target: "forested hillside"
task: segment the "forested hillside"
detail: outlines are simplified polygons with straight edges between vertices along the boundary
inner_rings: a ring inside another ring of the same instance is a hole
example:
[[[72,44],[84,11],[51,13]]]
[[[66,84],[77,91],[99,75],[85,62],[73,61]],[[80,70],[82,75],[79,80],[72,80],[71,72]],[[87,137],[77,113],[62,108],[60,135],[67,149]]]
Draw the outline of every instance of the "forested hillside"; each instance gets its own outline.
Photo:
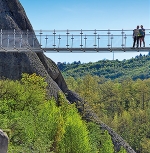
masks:
[[[53,99],[47,99],[47,84],[43,78],[35,74],[29,75],[23,73],[21,81],[4,80],[0,80],[0,128],[8,134],[9,138],[9,153],[32,153],[30,152],[39,153],[100,153],[114,153],[114,147],[110,136],[107,131],[101,130],[99,125],[96,125],[95,123],[83,121],[81,117],[78,113],[76,108],[74,104],[69,104],[64,95],[60,93],[58,99],[58,103]],[[122,147],[119,153],[127,153]]]
[[[91,63],[93,62],[88,63],[84,63],[86,64],[80,62],[66,63],[65,62],[63,63],[58,62],[57,64],[61,71],[64,77],[66,78],[69,76],[71,76],[75,78],[82,77],[88,74],[94,76],[94,75],[102,77],[113,80],[116,79],[123,80],[126,78],[132,78],[133,80],[140,79],[145,79],[150,78],[150,70],[149,72],[150,64],[150,56],[148,55],[143,55],[143,57],[140,53],[140,55],[128,60],[118,61],[120,60],[101,60],[97,62]]]
[[[142,80],[138,79],[135,81],[130,78],[126,79],[121,82],[117,80],[107,80],[102,77],[87,75],[82,78],[75,79],[72,77],[68,77],[66,80],[69,87],[71,89],[78,93],[84,100],[89,102],[93,110],[98,114],[100,119],[105,123],[111,127],[127,141],[137,153],[150,153],[150,93],[150,78]]]
[[[66,63],[57,63],[63,74],[70,89],[71,89],[78,93],[84,100],[89,102],[92,108],[99,116],[102,121],[111,127],[127,141],[137,153],[150,153],[150,103],[150,70],[150,58],[149,54],[145,56],[140,55],[128,60],[118,61],[120,60],[103,60],[93,63],[92,62],[85,64],[80,62]]]

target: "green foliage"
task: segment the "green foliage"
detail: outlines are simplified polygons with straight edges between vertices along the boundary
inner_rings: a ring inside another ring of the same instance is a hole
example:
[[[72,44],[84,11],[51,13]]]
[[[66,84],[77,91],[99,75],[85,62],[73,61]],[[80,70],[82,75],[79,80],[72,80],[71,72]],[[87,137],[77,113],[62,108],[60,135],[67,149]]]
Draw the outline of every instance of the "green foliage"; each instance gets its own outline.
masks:
[[[59,94],[58,99],[59,105],[56,105],[56,101],[53,99],[48,100],[46,96],[47,91],[46,87],[48,87],[43,78],[34,74],[33,75],[23,74],[21,81],[0,80],[0,121],[1,123],[0,128],[5,130],[8,134],[10,139],[9,146],[9,152],[22,153],[28,153],[32,152],[37,153],[48,153],[52,152],[59,153],[95,153],[100,150],[100,149],[105,142],[109,142],[109,138],[101,134],[100,130],[97,126],[93,124],[92,128],[82,120],[80,115],[78,113],[76,108],[74,104],[69,104],[68,102],[62,94]],[[98,145],[93,141],[96,134],[94,130],[90,129],[96,129],[98,135],[95,139],[99,144],[101,141],[101,145]],[[107,146],[109,149],[112,145],[111,141]],[[92,78],[88,81],[94,81]],[[88,89],[92,91],[94,89]]]
[[[127,60],[120,61],[116,59],[117,60],[101,60],[97,62],[91,63],[93,62],[86,63],[81,64],[80,62],[76,62],[65,64],[67,63],[60,63],[60,62],[57,64],[60,69],[61,70],[64,77],[67,78],[71,76],[72,77],[76,78],[83,77],[88,74],[92,75],[93,76],[100,76],[109,79],[113,80],[116,79],[123,80],[126,78],[132,78],[133,80],[140,79],[145,79],[150,78],[150,74],[149,70],[150,64],[150,56],[140,55],[134,58]]]
[[[115,80],[113,81],[109,80],[107,81],[102,78],[98,78],[94,76],[88,75],[84,77],[79,79],[71,79],[71,84],[69,84],[70,79],[66,79],[71,89],[76,91],[82,98],[88,101],[92,108],[104,123],[105,123],[111,127],[127,141],[133,148],[137,152],[147,153],[149,149],[150,131],[149,127],[150,125],[150,104],[149,106],[150,100],[150,79],[141,80],[137,78],[136,82],[129,78],[122,81]],[[94,89],[95,86],[95,91]]]
[[[22,76],[21,83],[26,85],[28,87],[32,89],[38,89],[36,88],[40,89],[44,89],[44,91],[47,85],[47,82],[46,84],[45,79],[39,76],[37,76],[34,72],[32,75],[26,74],[28,73],[23,73]]]
[[[87,125],[87,127],[89,131],[90,142],[92,145],[92,151],[96,153],[99,152],[100,152],[101,144],[102,144],[101,141],[101,137],[102,131],[100,129],[99,125],[94,124],[96,123],[88,122]]]
[[[77,111],[73,105],[71,106],[70,104],[69,108],[70,107],[67,111],[67,113],[65,117],[65,131],[64,136],[61,143],[60,144],[60,148],[59,152],[66,153],[85,153],[90,153],[91,151],[91,146],[89,141],[88,132],[88,131],[85,124],[83,124],[83,120],[82,122],[81,118],[77,112]]]
[[[104,80],[102,79],[104,78],[100,79],[99,77],[95,76],[93,77],[89,75],[86,76],[82,79],[78,78],[76,81],[74,78],[70,77],[66,79],[66,81],[68,85],[69,89],[71,89],[78,93],[80,93],[80,96],[86,101],[90,102],[91,104],[92,106],[92,104],[97,102],[99,99],[100,98],[99,95],[98,83]]]
[[[29,109],[34,109],[36,106],[45,101],[46,97],[46,88],[47,84],[45,83],[44,79],[34,74],[33,75],[23,74],[23,78],[22,76],[21,82],[17,81],[3,80],[0,81],[0,103],[3,104],[3,108],[0,109],[9,109],[8,111],[13,111]],[[5,111],[7,110],[0,110],[1,111]]]
[[[120,151],[117,153],[127,153],[125,149],[122,147],[121,147]]]
[[[141,142],[142,150],[142,152],[146,153],[150,153],[150,139],[148,138],[143,138]]]
[[[108,133],[108,131],[104,131],[103,135],[101,139],[102,143],[102,148],[101,146],[100,152],[105,153],[114,153],[114,150],[113,145],[111,139],[111,137]]]
[[[90,140],[93,147],[93,149],[92,147],[93,152],[104,153],[114,153],[114,145],[112,143],[111,137],[108,133],[107,131],[101,130],[100,129],[99,125],[97,125],[94,123],[87,123],[88,128],[90,132],[89,134],[90,136]]]

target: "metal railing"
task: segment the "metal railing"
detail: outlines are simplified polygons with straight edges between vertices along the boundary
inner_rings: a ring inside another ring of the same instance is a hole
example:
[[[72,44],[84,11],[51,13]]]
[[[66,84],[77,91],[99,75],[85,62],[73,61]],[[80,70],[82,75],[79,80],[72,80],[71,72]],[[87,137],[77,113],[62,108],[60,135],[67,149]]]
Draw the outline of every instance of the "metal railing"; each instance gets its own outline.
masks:
[[[123,30],[125,29],[117,30],[109,30],[111,29],[105,30],[72,30],[36,30],[33,32],[28,31],[30,30],[23,31],[9,30],[2,30],[1,28],[0,35],[0,51],[12,51],[16,50],[21,51],[30,50],[37,51],[56,52],[62,51],[66,52],[79,51],[79,52],[84,51],[123,51],[149,51],[150,49],[149,45],[150,39],[150,29],[145,29],[145,41],[146,45],[145,48],[141,48],[135,49],[132,48],[133,44],[133,30]]]
[[[40,51],[41,47],[37,38],[36,37],[35,33],[33,32],[28,31],[30,30],[23,31],[19,31],[18,29],[18,31],[14,29],[15,30],[2,30],[1,28],[0,33],[0,51],[10,51],[14,52],[15,51],[26,51],[30,50],[35,51]]]

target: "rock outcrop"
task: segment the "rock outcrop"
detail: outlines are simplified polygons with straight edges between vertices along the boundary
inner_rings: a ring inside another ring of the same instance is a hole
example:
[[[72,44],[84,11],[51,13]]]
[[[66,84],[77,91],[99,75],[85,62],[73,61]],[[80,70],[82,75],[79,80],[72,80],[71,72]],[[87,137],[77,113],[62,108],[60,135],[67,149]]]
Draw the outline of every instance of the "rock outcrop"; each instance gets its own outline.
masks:
[[[21,78],[21,74],[24,73],[28,73],[30,74],[35,73],[38,75],[45,77],[48,84],[49,91],[49,95],[54,97],[57,99],[58,90],[59,91],[67,91],[67,86],[59,70],[54,62],[46,57],[43,53],[40,53],[36,54],[35,52],[29,51],[27,52],[21,52],[23,53],[15,52],[0,52],[0,75],[1,79],[2,77],[11,79],[16,80]],[[2,30],[14,30],[18,31],[22,30],[26,30],[28,29],[29,31],[34,33],[33,28],[29,20],[26,15],[24,9],[21,4],[18,0],[0,0],[0,26]]]
[[[30,74],[35,73],[40,76],[45,77],[48,84],[49,93],[48,93],[50,97],[55,97],[56,101],[57,100],[57,96],[59,91],[65,93],[66,97],[70,103],[76,102],[78,109],[81,114],[84,113],[83,118],[87,120],[93,120],[99,124],[101,128],[108,130],[108,131],[112,137],[116,150],[119,150],[120,146],[122,146],[126,149],[128,153],[135,153],[135,151],[119,136],[109,127],[100,121],[96,115],[89,107],[77,94],[70,90],[68,88],[60,71],[55,63],[50,59],[45,56],[42,52],[37,53],[30,51],[26,51],[28,52],[0,52],[0,77],[3,78],[9,78],[7,79],[17,80],[21,78],[21,74],[24,73],[28,73]],[[29,21],[23,8],[19,1],[20,0],[0,0],[0,28],[4,30],[11,30],[15,29],[18,31],[22,30],[26,30],[28,29],[29,31],[34,33],[32,26]]]
[[[0,29],[6,30],[15,29],[27,30],[27,29],[31,31],[33,30],[32,25],[30,23],[28,18],[27,17],[23,7],[22,7],[21,3],[17,0],[0,0]]]
[[[8,143],[8,138],[6,134],[0,129],[0,153],[7,153]]]

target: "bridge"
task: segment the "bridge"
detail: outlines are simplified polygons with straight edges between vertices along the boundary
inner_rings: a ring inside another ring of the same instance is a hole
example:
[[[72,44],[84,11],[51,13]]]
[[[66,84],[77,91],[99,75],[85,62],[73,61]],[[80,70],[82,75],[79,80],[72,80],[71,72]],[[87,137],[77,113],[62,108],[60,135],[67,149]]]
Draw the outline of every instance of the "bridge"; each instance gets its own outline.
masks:
[[[132,48],[133,44],[133,30],[123,30],[125,29],[117,30],[109,30],[111,29],[105,30],[71,30],[35,30],[34,32],[30,32],[29,30],[22,31],[18,30],[2,30],[1,28],[0,33],[0,52],[16,52],[14,51],[21,52],[30,51],[41,52],[45,52],[49,53],[54,52],[65,52],[63,53],[70,52],[78,52],[76,53],[83,52],[137,52],[149,52],[150,50],[150,45],[149,47],[150,39],[150,29],[145,29],[145,42],[146,44],[144,48],[142,47],[136,48]]]

